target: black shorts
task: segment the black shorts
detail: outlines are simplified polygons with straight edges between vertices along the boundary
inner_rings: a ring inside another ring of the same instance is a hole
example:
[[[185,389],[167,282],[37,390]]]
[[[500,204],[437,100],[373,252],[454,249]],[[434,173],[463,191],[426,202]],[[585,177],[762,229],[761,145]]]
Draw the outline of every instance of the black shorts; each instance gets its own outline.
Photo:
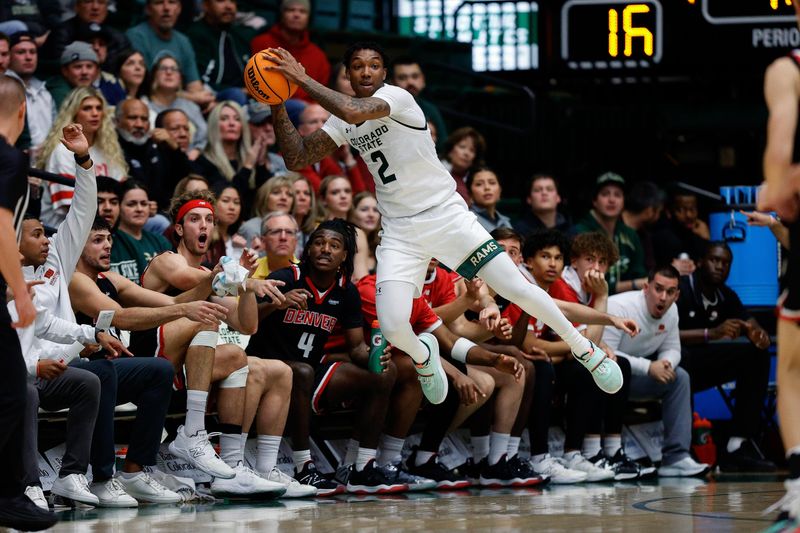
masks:
[[[164,351],[165,343],[163,325],[151,329],[140,331],[132,331],[130,334],[130,342],[129,351],[137,357],[159,357],[169,359]],[[185,389],[186,378],[185,369],[175,374],[173,385],[173,389],[177,391]]]
[[[321,405],[321,398],[325,391],[326,387],[337,370],[342,365],[341,361],[334,362],[322,363],[315,368],[315,379],[311,401],[312,401],[312,409],[314,413],[321,414],[324,410]]]

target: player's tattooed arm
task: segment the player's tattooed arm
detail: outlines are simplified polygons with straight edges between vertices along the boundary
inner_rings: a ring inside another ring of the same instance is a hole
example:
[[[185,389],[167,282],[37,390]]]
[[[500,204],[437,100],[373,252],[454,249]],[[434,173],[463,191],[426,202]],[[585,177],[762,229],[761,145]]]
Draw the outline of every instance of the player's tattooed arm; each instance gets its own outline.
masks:
[[[388,116],[390,112],[389,104],[382,99],[373,97],[355,98],[330,89],[311,79],[304,87],[307,93],[323,107],[349,124],[358,124],[364,121]]]
[[[336,150],[337,146],[331,137],[321,129],[316,131],[305,137],[300,136],[295,127],[290,120],[284,106],[273,107],[273,125],[281,152],[287,166],[290,170],[297,171],[322,159]]]

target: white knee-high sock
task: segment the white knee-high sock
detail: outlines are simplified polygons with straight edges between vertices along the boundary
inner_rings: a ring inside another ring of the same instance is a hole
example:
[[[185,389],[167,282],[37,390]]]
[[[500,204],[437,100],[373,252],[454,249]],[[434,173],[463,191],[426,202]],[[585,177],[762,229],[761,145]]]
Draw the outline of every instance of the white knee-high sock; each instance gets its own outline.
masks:
[[[528,282],[507,255],[503,253],[492,259],[489,263],[479,270],[478,275],[493,289],[503,297],[519,305],[530,315],[540,319],[567,343],[574,353],[581,354],[586,353],[590,348],[590,342],[583,336],[579,332],[563,314],[549,295],[539,287]]]
[[[258,445],[256,459],[257,457],[256,471],[263,473],[268,473],[276,466],[279,449],[281,441],[281,436],[263,435],[258,435],[257,440]]]
[[[389,343],[408,354],[417,363],[424,363],[429,357],[429,351],[414,333],[410,323],[412,304],[415,293],[415,286],[409,282],[388,280],[380,283],[377,288],[376,297],[376,310],[382,333]]]

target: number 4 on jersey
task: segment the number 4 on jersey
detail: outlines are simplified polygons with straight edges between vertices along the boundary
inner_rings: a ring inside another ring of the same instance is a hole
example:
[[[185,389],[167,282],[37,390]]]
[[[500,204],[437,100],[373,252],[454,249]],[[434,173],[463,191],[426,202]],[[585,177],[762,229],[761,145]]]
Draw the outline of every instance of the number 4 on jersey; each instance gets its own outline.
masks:
[[[370,157],[373,163],[380,161],[381,165],[378,171],[379,177],[384,185],[387,185],[397,179],[395,175],[393,174],[386,175],[389,165],[383,153],[380,150],[370,153]]]
[[[313,333],[303,332],[300,338],[297,346],[299,350],[303,351],[303,357],[308,358],[310,354],[314,347],[314,342],[315,334]]]

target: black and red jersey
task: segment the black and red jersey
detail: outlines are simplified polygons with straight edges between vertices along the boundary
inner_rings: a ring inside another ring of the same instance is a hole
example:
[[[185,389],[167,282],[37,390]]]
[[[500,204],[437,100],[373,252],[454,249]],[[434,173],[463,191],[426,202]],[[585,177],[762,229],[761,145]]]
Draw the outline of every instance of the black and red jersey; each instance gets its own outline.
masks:
[[[324,346],[335,326],[339,323],[343,330],[363,327],[363,319],[359,292],[354,285],[341,275],[332,286],[318,288],[297,264],[271,273],[268,278],[282,281],[286,284],[280,289],[284,293],[300,288],[308,290],[314,297],[308,300],[307,309],[303,310],[295,308],[274,311],[260,322],[257,333],[251,337],[246,351],[248,355],[286,360],[304,361],[315,367],[323,361],[325,353]]]

